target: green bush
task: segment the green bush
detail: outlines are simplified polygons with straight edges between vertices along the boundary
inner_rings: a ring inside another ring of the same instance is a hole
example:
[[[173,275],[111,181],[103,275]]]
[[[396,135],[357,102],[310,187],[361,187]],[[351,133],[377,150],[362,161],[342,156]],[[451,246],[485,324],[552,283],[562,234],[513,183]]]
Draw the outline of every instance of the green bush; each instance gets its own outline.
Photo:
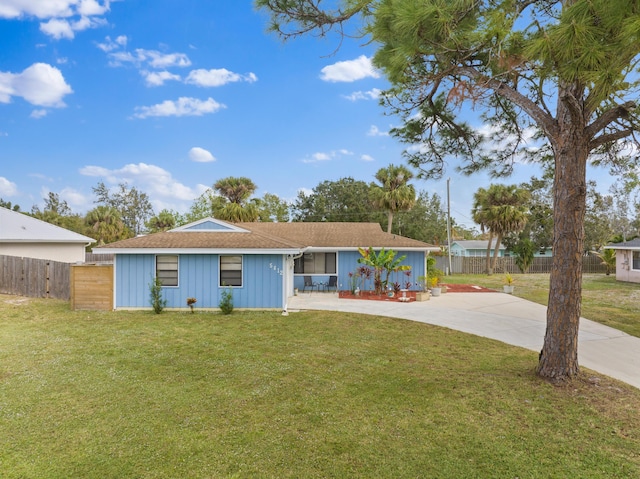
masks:
[[[163,298],[162,293],[162,283],[159,278],[155,277],[153,282],[149,284],[150,292],[150,302],[152,306],[155,313],[160,314],[167,304],[167,300]]]
[[[219,303],[219,307],[223,314],[227,315],[232,313],[233,308],[234,310],[232,289],[228,288],[221,293],[221,298]]]

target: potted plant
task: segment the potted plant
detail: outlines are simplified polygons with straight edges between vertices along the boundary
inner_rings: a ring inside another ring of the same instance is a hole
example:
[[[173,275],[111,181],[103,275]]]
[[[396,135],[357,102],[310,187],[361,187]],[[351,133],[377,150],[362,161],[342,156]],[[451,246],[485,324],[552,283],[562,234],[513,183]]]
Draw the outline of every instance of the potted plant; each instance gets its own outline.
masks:
[[[431,294],[432,296],[436,297],[440,296],[441,292],[441,288],[439,284],[439,277],[437,276],[433,276],[429,279]]]
[[[513,286],[514,281],[513,277],[507,272],[505,275],[505,281],[503,287],[503,292],[508,294],[512,294],[514,290],[514,284]]]
[[[416,301],[425,301],[430,299],[431,294],[427,287],[427,276],[419,276],[416,284],[420,290],[416,292]]]

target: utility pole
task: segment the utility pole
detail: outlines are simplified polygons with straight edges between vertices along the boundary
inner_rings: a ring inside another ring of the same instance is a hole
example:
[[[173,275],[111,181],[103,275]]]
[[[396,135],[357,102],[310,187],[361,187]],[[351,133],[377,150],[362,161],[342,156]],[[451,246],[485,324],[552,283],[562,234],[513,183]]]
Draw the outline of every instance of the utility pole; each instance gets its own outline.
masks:
[[[448,254],[448,263],[449,267],[448,270],[448,274],[452,274],[451,244],[451,227],[450,204],[450,187],[449,189],[450,181],[450,177],[447,180],[447,232]]]

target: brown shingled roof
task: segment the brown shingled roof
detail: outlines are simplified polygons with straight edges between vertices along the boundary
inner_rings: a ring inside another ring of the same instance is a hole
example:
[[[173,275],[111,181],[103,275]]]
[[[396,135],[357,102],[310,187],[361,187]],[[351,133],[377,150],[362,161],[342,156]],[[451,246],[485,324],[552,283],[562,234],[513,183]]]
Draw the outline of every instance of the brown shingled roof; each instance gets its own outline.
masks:
[[[94,249],[296,249],[300,250],[306,247],[321,248],[356,248],[360,247],[389,248],[412,248],[427,249],[433,246],[423,242],[384,232],[378,223],[323,223],[235,223],[235,225],[249,232],[240,232],[201,230],[177,230],[146,235],[119,241]]]
[[[390,248],[424,248],[432,246],[426,243],[401,236],[384,232],[378,223],[336,222],[294,222],[292,223],[236,223],[237,226],[257,232],[261,232],[279,236],[312,247],[320,248],[324,247],[333,248],[381,247]]]

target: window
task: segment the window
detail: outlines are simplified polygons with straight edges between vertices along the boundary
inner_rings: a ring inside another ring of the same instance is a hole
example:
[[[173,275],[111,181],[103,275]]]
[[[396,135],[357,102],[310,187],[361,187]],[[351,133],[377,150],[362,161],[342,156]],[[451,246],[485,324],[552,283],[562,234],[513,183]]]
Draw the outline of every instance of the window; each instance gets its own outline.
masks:
[[[163,286],[178,286],[178,255],[158,255],[156,258],[156,277],[159,279]]]
[[[301,257],[296,259],[294,265],[294,273],[299,274],[336,274],[336,253],[306,253]]]
[[[632,269],[636,270],[640,270],[640,251],[633,251],[632,262]]]
[[[220,256],[220,280],[219,285],[222,286],[242,287],[242,256],[238,255],[239,256]]]

